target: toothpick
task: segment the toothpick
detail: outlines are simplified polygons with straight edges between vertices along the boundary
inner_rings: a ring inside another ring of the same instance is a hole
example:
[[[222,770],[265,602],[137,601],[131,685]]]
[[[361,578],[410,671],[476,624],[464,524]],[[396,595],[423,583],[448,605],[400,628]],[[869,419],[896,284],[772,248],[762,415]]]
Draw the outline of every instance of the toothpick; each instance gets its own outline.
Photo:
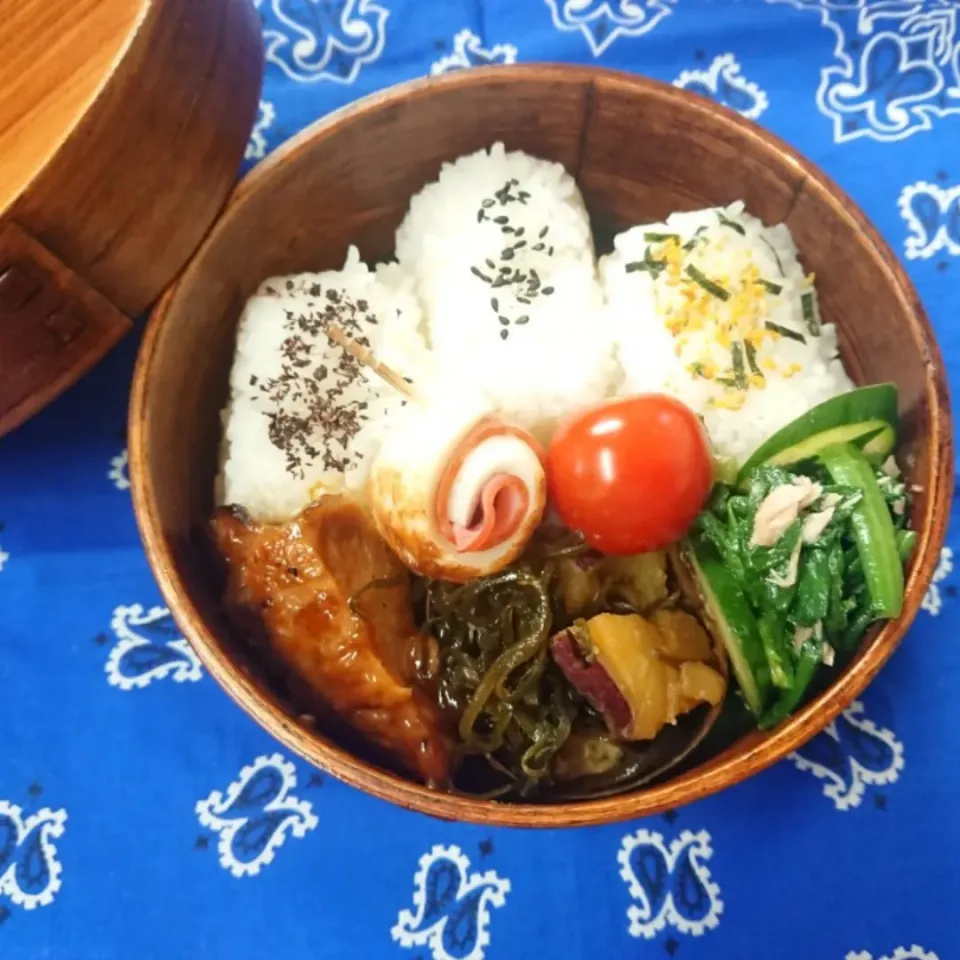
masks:
[[[416,399],[414,392],[410,384],[392,368],[378,361],[371,351],[345,332],[339,325],[329,324],[325,331],[329,339],[341,347],[361,364],[369,368],[387,383],[410,400]]]

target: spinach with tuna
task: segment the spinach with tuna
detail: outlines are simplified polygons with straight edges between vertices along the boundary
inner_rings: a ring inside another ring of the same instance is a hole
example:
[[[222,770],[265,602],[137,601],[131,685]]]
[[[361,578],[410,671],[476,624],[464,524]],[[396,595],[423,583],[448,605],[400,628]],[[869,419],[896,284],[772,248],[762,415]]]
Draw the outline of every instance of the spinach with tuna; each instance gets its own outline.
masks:
[[[717,569],[717,560],[726,571],[722,584],[709,583],[719,617],[733,601],[729,594],[735,590],[747,603],[752,620],[745,624],[742,600],[737,605],[736,629],[727,629],[727,643],[741,647],[730,654],[743,690],[762,727],[773,726],[797,708],[820,663],[831,666],[837,653],[850,653],[873,620],[898,616],[903,596],[903,566],[914,538],[906,528],[908,506],[905,485],[887,471],[876,471],[854,445],[838,444],[821,451],[817,459],[798,467],[762,466],[751,471],[737,487],[719,485],[691,535],[690,548],[701,572]]]

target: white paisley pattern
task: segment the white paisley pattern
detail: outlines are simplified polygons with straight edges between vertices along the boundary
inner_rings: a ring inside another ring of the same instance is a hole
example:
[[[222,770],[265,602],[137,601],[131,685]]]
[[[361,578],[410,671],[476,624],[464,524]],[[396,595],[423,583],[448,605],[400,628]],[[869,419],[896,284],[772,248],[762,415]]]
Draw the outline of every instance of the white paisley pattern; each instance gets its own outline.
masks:
[[[757,119],[769,106],[766,94],[754,83],[742,76],[740,66],[732,53],[728,53],[716,57],[706,70],[684,70],[674,82],[674,86],[684,89],[688,89],[716,100],[750,119]]]
[[[256,0],[264,21],[264,38],[267,62],[276,66],[290,79],[306,83],[326,80],[348,85],[354,82],[363,66],[376,62],[383,52],[385,41],[385,27],[390,11],[371,0]]]
[[[585,38],[594,56],[599,58],[619,36],[639,37],[653,30],[660,21],[671,13],[676,0],[544,0],[550,9],[554,26],[560,31],[580,31]]]
[[[189,643],[181,636],[168,610],[163,607],[154,607],[146,611],[139,603],[128,607],[119,605],[114,611],[111,627],[118,641],[112,649],[105,665],[105,670],[109,684],[121,690],[129,691],[146,687],[157,680],[168,678],[177,683],[196,682],[202,678],[202,668],[199,660]]]
[[[816,101],[819,111],[833,121],[833,133],[836,143],[865,137],[880,141],[897,141],[932,127],[934,119],[960,113],[960,41],[955,0],[766,0],[770,3],[788,3],[795,8],[818,11],[823,25],[834,33],[836,62],[823,68]]]
[[[53,841],[63,836],[67,817],[65,809],[52,810],[45,807],[25,818],[19,806],[0,800],[0,895],[8,898],[15,905],[30,910],[50,904],[61,887],[62,866],[58,860],[56,847]]]
[[[936,954],[928,951],[917,945],[913,945],[909,947],[896,947],[892,954],[876,958],[868,951],[851,952],[847,954],[845,960],[940,960]]]
[[[718,925],[723,909],[719,886],[713,880],[706,863],[713,855],[710,835],[705,829],[697,833],[686,831],[668,844],[662,834],[642,828],[623,838],[618,856],[621,877],[627,884],[630,896],[636,902],[627,908],[630,936],[650,939],[670,925],[680,933],[699,936]]]
[[[928,259],[942,249],[951,255],[960,256],[960,185],[946,188],[923,181],[919,181],[904,188],[899,199],[899,209],[910,231],[905,243],[905,254],[908,259]]]
[[[876,725],[866,717],[863,703],[855,701],[819,734],[789,757],[798,770],[811,773],[815,778],[824,781],[823,794],[833,802],[838,811],[849,811],[859,806],[868,786],[891,785],[897,781],[905,766],[904,747],[893,731]]]
[[[125,448],[121,453],[111,458],[110,467],[107,473],[107,477],[117,490],[126,490],[130,488],[130,484],[128,472],[128,453]]]
[[[420,858],[418,870],[414,877],[413,910],[402,909],[391,932],[392,939],[405,948],[428,946],[434,960],[483,960],[489,941],[490,908],[503,907],[511,887],[509,880],[498,876],[494,871],[470,874],[470,861],[457,846],[436,845]]]
[[[265,156],[267,147],[266,135],[276,118],[276,113],[274,105],[268,101],[261,100],[259,104],[257,121],[251,133],[251,137],[245,150],[244,159],[249,160],[259,160]]]
[[[468,29],[463,29],[455,36],[453,44],[453,53],[438,59],[431,65],[431,75],[438,75],[475,66],[515,63],[517,58],[517,48],[511,44],[496,44],[489,48],[484,48],[480,37]]]
[[[942,598],[940,585],[953,571],[953,550],[949,547],[943,547],[940,556],[937,566],[932,577],[931,582],[922,602],[922,609],[934,616],[938,616],[942,607]]]
[[[218,848],[220,865],[238,878],[254,876],[274,860],[276,850],[283,845],[289,835],[300,840],[319,824],[310,803],[294,796],[292,792],[296,786],[296,771],[293,763],[278,754],[258,756],[254,763],[243,768],[224,794],[215,789],[206,799],[198,801],[195,808],[200,824],[219,833]]]

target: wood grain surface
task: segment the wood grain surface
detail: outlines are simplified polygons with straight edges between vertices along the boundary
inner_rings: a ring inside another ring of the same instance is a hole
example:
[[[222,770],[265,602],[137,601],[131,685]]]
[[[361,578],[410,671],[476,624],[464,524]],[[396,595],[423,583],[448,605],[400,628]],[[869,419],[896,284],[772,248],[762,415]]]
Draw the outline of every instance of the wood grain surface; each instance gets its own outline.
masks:
[[[859,694],[894,650],[917,612],[939,555],[953,486],[952,426],[942,361],[922,307],[898,260],[851,200],[817,169],[781,141],[712,102],[649,80],[581,67],[523,66],[482,69],[415,82],[366,99],[324,120],[273,156],[242,183],[210,237],[151,318],[136,368],[129,427],[134,505],[151,566],[177,621],[212,675],[247,712],[291,749],[342,779],[387,800],[445,819],[544,827],[603,823],[642,816],[687,803],[744,779],[778,760],[819,731]],[[193,533],[210,516],[220,430],[219,412],[226,400],[236,324],[246,297],[268,275],[339,268],[351,242],[367,260],[391,255],[394,232],[413,193],[437,175],[440,163],[497,141],[563,163],[578,178],[600,240],[619,228],[660,218],[668,212],[745,199],[751,212],[769,222],[787,220],[807,269],[815,271],[824,315],[838,325],[842,356],[858,382],[892,379],[900,386],[909,481],[920,486],[912,520],[921,536],[908,575],[904,615],[866,637],[853,661],[829,689],[770,734],[755,733],[672,780],[608,799],[549,806],[478,801],[433,792],[375,764],[328,728],[314,729],[301,721],[260,666],[249,659],[220,617],[218,590]]]
[[[264,60],[260,24],[252,0],[3,0],[0,34],[0,222],[13,223],[92,292],[103,296],[120,312],[132,318],[152,304],[184,266],[220,212],[233,184],[256,114]],[[21,422],[77,378],[122,335],[127,325],[111,324],[98,328],[99,343],[81,356],[73,349],[56,356],[42,351],[30,359],[29,396],[23,397],[23,369],[11,370],[12,355],[0,351],[0,434]],[[0,311],[0,336],[10,337],[11,324],[24,322]],[[16,391],[6,386],[16,372]],[[10,265],[0,260],[0,273]]]
[[[0,363],[3,380],[0,392],[7,407],[0,414],[0,434],[5,425],[21,421],[33,407],[44,404],[99,360],[107,348],[130,328],[130,321],[102,296],[81,280],[45,249],[11,222],[0,223]]]
[[[59,148],[109,78],[113,68],[135,35],[136,28],[148,11],[146,0],[106,3],[101,0],[3,0],[0,33],[0,159],[0,214],[18,197]]]

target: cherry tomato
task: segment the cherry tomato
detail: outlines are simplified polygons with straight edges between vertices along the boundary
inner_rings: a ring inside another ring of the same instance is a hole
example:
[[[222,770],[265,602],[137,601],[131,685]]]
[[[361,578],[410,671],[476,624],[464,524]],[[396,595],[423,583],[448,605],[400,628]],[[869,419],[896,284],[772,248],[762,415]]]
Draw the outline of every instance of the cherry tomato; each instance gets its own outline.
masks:
[[[695,414],[683,404],[667,395],[646,394],[608,402],[571,416],[558,427],[547,453],[547,478],[552,505],[566,526],[583,534],[588,543],[603,553],[623,555],[659,550],[683,537],[703,506],[713,485],[713,461],[704,429]]]

